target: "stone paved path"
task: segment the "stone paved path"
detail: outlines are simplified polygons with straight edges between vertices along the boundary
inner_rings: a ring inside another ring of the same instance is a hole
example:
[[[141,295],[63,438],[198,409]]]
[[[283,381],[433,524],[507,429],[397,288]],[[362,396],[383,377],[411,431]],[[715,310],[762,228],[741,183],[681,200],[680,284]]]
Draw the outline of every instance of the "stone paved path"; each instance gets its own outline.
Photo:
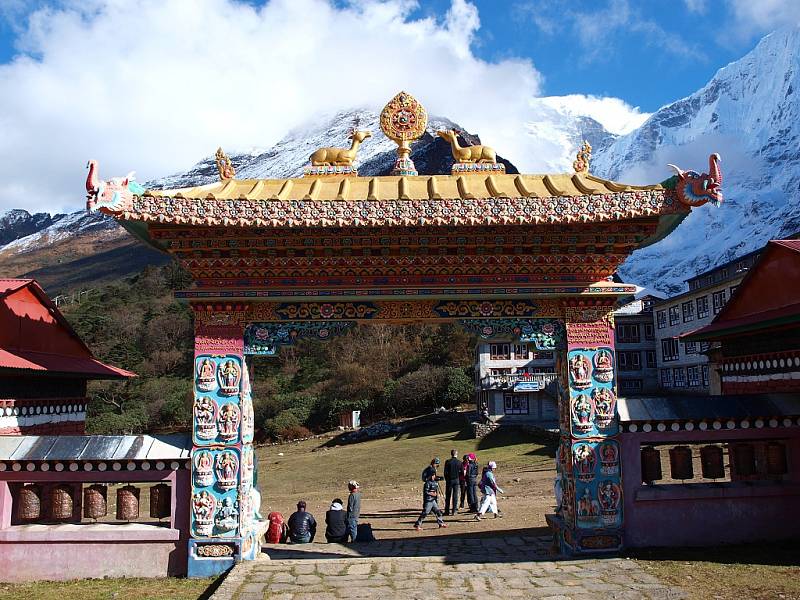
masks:
[[[597,598],[630,599],[677,599],[686,597],[682,590],[666,585],[640,568],[635,561],[621,558],[566,560],[554,559],[549,552],[549,539],[521,536],[507,536],[503,538],[435,538],[381,541],[371,544],[311,544],[299,546],[265,546],[265,553],[271,557],[240,564],[234,568],[212,598],[216,600],[301,600],[380,599],[400,598],[404,600],[473,598],[480,599],[539,598],[580,600]]]

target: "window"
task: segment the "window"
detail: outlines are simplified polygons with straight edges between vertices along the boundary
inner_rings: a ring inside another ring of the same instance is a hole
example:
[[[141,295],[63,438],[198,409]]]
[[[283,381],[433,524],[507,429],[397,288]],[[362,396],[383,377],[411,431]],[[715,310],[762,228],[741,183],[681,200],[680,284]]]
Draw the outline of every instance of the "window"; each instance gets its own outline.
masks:
[[[642,302],[643,309],[641,310],[644,312],[652,312],[652,310],[654,302],[652,299],[644,299]]]
[[[736,285],[729,288],[729,298],[733,296],[734,293],[739,286],[737,285]]]
[[[691,280],[689,283],[689,290],[692,291],[696,289],[700,286],[700,284],[698,280]]]
[[[703,296],[696,299],[697,311],[697,319],[705,318],[709,316],[709,309],[708,296]]]
[[[656,368],[656,355],[655,351],[646,351],[646,364],[647,368]]]
[[[511,373],[511,368],[494,368],[489,370],[491,376],[499,376],[510,375]]]
[[[682,303],[682,310],[683,322],[689,322],[694,320],[694,302],[690,301]]]
[[[674,387],[685,387],[686,383],[686,370],[682,367],[677,367],[673,369],[673,375]]]
[[[643,387],[643,383],[641,379],[624,379],[620,381],[620,385],[623,392],[641,392]]]
[[[727,267],[726,267],[721,270],[721,279],[725,279],[728,277],[729,273],[729,271]]]
[[[696,387],[700,386],[700,366],[693,366],[691,367],[687,367],[687,373],[688,383],[689,387]]]
[[[654,327],[652,323],[645,323],[644,326],[644,336],[645,340],[655,340]]]
[[[667,362],[677,360],[679,357],[679,353],[678,342],[677,338],[668,338],[662,340],[662,361]]]
[[[675,306],[669,307],[669,321],[671,326],[679,324],[680,320],[679,308],[676,304]]]
[[[514,344],[514,354],[516,359],[523,359],[527,360],[529,353],[527,344]]]
[[[618,351],[617,353],[619,370],[628,371],[641,369],[640,353],[637,351]]]
[[[704,352],[710,349],[710,342],[700,342],[699,345],[699,352]]]
[[[638,343],[640,339],[639,327],[638,324],[622,324],[617,326],[617,335],[619,343]]]
[[[662,387],[672,387],[672,369],[661,369],[661,383]]]
[[[702,365],[701,368],[702,380],[702,384],[705,388],[709,386],[709,369],[708,365]]]
[[[510,360],[510,344],[490,344],[490,360]]]
[[[726,301],[726,290],[721,290],[712,294],[713,298],[713,310],[715,315],[719,313]]]
[[[555,354],[551,351],[540,351],[538,352],[532,352],[530,356],[530,360],[553,360]]]
[[[690,354],[696,354],[698,353],[697,342],[687,342],[686,341],[684,351],[685,349],[685,354],[689,355]]]
[[[657,312],[657,319],[658,329],[662,329],[666,327],[666,311],[662,310],[658,311]]]
[[[508,393],[504,395],[504,414],[529,414],[529,407],[528,394],[520,394]]]

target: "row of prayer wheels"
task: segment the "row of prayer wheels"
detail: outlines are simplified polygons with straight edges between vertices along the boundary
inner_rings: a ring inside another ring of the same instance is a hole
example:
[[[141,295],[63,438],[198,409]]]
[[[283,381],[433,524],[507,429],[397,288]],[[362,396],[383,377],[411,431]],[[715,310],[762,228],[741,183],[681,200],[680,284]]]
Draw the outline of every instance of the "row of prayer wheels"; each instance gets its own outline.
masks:
[[[65,521],[72,520],[75,509],[75,487],[65,484],[56,485],[49,490],[49,507],[43,507],[43,487],[38,484],[26,484],[17,492],[17,516],[20,521],[29,522],[46,518],[55,521]],[[93,484],[83,488],[83,517],[95,520],[108,515],[107,494],[108,486],[101,484]],[[116,496],[116,520],[129,521],[139,518],[140,488],[130,485],[126,485],[117,489]],[[160,519],[169,517],[171,513],[171,487],[163,482],[149,488],[150,503],[149,508],[150,517]]]
[[[750,443],[730,444],[729,451],[732,455],[732,468],[738,477],[750,477],[757,474],[756,453],[755,445]],[[700,460],[702,475],[704,479],[723,479],[725,475],[724,454],[723,447],[719,445],[706,445],[700,448]],[[694,478],[694,468],[692,450],[689,446],[681,445],[669,449],[670,469],[671,480],[688,480]],[[771,477],[784,475],[788,472],[785,445],[778,442],[768,442],[765,449],[765,467],[766,475]],[[641,460],[642,482],[649,483],[663,479],[660,451],[653,447],[641,447]]]

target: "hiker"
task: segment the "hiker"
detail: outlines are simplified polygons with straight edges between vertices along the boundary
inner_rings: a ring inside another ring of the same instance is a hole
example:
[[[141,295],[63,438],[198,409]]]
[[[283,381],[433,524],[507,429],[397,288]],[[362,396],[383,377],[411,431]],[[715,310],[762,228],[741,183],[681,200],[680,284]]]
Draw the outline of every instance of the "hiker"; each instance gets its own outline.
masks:
[[[429,472],[429,478],[425,483],[423,487],[423,508],[421,513],[414,525],[414,529],[418,531],[422,530],[421,523],[428,514],[433,513],[436,517],[439,528],[446,528],[447,526],[442,519],[442,512],[438,505],[439,485],[437,481],[437,477],[435,471]]]
[[[466,475],[469,463],[468,453],[463,456],[460,468],[459,478],[460,492],[460,501],[459,508],[463,509],[465,505],[467,493],[467,482]]]
[[[475,513],[478,511],[477,487],[478,481],[478,467],[477,458],[473,452],[468,455],[468,466],[465,474],[466,482],[469,511]]]
[[[315,536],[317,524],[312,514],[306,511],[306,501],[300,500],[297,504],[297,511],[291,515],[288,522],[289,532],[289,538],[293,544],[302,544],[312,542]]]
[[[435,481],[439,481],[443,480],[443,477],[437,475],[437,469],[440,463],[440,459],[436,457],[431,460],[431,464],[422,471],[421,478],[423,482],[427,482],[429,480],[431,473],[436,477]]]
[[[483,496],[480,509],[474,519],[480,521],[482,516],[488,510],[494,513],[495,518],[502,517],[497,505],[497,493],[503,493],[503,490],[497,485],[494,473],[497,467],[496,462],[490,461],[485,469],[482,477],[480,486]]]
[[[360,485],[357,481],[351,480],[348,484],[349,494],[347,504],[346,520],[347,526],[347,532],[350,538],[350,542],[354,542],[357,540],[358,524],[358,519],[360,515],[361,501]]]
[[[452,449],[450,453],[452,457],[445,462],[444,469],[444,475],[446,490],[444,512],[445,516],[453,515],[457,515],[460,488],[459,479],[461,472],[461,462],[458,458],[457,450]]]
[[[348,533],[346,519],[346,514],[342,500],[337,498],[332,501],[329,509],[326,513],[325,517],[326,527],[325,536],[328,543],[342,543],[346,542]]]

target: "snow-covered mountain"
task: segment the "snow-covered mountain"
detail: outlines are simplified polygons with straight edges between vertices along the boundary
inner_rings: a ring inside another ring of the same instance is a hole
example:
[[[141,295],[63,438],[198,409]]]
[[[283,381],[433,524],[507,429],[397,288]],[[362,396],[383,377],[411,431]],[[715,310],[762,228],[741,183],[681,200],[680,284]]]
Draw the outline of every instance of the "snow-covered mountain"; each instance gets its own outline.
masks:
[[[800,233],[800,28],[787,28],[768,35],[749,54],[719,70],[707,85],[690,96],[661,108],[638,129],[618,139],[595,155],[592,171],[597,175],[631,183],[653,183],[668,178],[667,163],[674,163],[683,168],[706,172],[708,154],[718,151],[722,156],[724,204],[718,210],[708,204],[696,210],[664,241],[634,253],[619,272],[624,279],[671,293],[685,289],[684,279],[764,245],[767,240]]]

